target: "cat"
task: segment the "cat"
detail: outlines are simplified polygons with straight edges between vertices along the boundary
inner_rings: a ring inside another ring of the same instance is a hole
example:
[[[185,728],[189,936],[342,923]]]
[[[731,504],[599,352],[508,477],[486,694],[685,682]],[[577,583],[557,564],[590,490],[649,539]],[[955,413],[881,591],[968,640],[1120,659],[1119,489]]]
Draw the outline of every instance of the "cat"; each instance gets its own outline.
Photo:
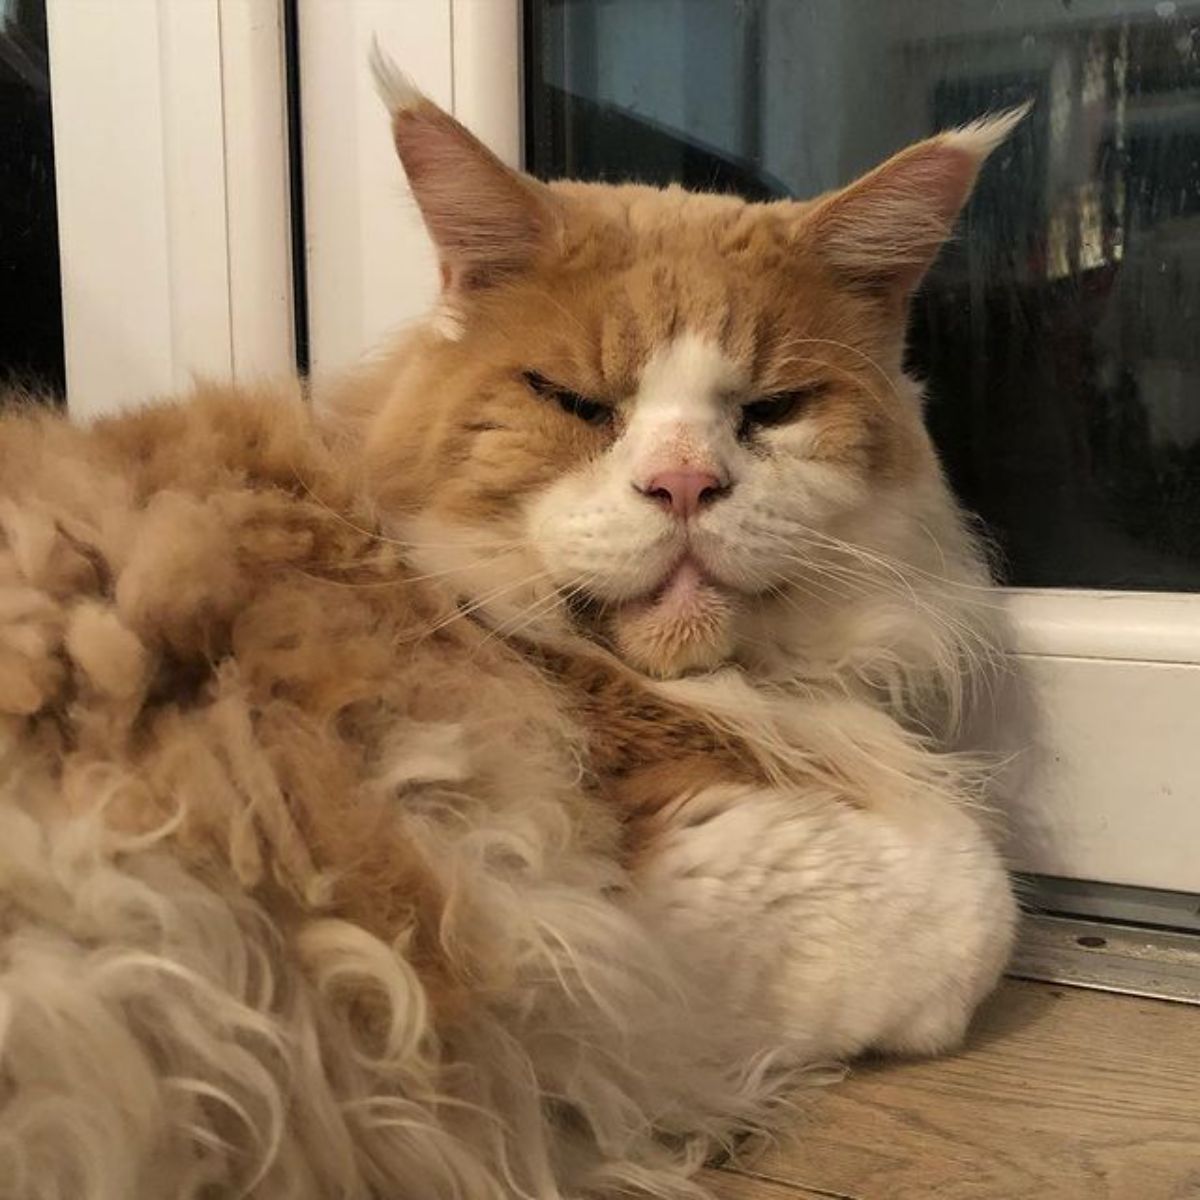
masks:
[[[1013,937],[1015,904],[985,804],[986,771],[957,733],[997,667],[985,557],[948,491],[922,423],[920,389],[901,370],[907,301],[953,225],[983,161],[1021,116],[1014,112],[915,144],[850,186],[810,201],[762,204],[668,188],[539,182],[508,167],[377,57],[398,154],[442,265],[438,310],[356,371],[327,385],[215,386],[85,426],[14,401],[0,423],[0,1190],[8,1197],[461,1197],[702,1196],[696,1169],[744,1131],[780,1123],[809,1068],[867,1051],[921,1055],[952,1048],[1004,967]]]

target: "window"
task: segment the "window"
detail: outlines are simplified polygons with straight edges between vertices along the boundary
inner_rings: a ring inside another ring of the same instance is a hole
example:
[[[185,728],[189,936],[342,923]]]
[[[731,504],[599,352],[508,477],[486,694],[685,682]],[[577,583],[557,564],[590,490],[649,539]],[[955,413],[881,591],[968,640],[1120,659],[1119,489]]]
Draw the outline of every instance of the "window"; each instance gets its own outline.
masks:
[[[95,415],[185,387],[199,374],[211,378],[248,378],[289,369],[293,359],[282,0],[1,0],[5,14],[36,12],[26,25],[44,28],[49,51],[65,382],[69,409],[82,417]]]

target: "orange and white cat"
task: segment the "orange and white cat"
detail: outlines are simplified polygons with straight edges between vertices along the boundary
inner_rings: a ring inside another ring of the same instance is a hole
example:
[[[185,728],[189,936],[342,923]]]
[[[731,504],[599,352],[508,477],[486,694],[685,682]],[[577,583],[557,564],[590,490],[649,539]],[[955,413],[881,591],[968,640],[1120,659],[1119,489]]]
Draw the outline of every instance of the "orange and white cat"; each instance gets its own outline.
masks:
[[[993,663],[984,563],[941,476],[902,357],[907,303],[1012,114],[916,144],[848,188],[812,201],[757,205],[675,189],[540,182],[510,170],[380,60],[398,151],[442,263],[439,311],[349,378],[309,398],[296,387],[216,388],[86,427],[15,405],[0,422],[0,1195],[45,1200],[200,1196],[476,1198],[703,1194],[690,1176],[714,1149],[769,1121],[802,1068],[865,1050],[932,1053],[954,1045],[1009,954],[1015,905],[983,815],[980,761],[955,749],[956,732]]]

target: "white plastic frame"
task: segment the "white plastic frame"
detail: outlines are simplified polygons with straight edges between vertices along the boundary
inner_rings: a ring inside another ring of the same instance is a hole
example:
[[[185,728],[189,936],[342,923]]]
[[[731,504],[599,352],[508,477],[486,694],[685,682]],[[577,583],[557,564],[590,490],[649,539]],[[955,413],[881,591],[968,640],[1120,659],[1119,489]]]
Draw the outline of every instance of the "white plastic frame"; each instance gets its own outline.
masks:
[[[426,311],[436,295],[437,273],[433,253],[390,147],[389,123],[366,66],[373,37],[431,99],[453,112],[511,164],[520,161],[519,6],[517,0],[305,0],[299,11],[309,288],[309,326],[312,369],[318,375],[346,367],[400,326]]]
[[[1030,694],[1000,698],[991,734],[1014,749],[1026,784],[1013,806],[1011,858],[1024,871],[1200,893],[1200,596],[1045,590],[1005,592],[1017,675],[1030,684]],[[430,96],[450,109],[510,162],[520,158],[520,10],[516,0],[306,0],[301,28],[313,348],[319,370],[347,365],[396,326],[427,309],[436,291],[436,274],[428,243],[389,150],[387,123],[364,65],[373,35]]]
[[[293,363],[293,344],[283,45],[280,0],[47,0],[68,400],[72,414],[85,419],[185,387],[197,375],[221,380],[287,372]]]

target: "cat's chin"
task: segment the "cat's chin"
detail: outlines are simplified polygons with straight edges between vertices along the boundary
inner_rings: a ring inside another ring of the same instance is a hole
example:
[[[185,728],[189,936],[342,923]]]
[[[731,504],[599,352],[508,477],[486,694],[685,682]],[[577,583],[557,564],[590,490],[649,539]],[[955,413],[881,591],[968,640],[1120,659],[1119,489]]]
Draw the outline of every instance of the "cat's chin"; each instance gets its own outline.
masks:
[[[729,659],[733,648],[733,628],[737,604],[729,591],[713,583],[695,563],[685,560],[651,596],[624,604],[616,611],[614,634],[618,651],[629,664],[649,674],[661,677],[672,677],[691,671],[713,669]]]

